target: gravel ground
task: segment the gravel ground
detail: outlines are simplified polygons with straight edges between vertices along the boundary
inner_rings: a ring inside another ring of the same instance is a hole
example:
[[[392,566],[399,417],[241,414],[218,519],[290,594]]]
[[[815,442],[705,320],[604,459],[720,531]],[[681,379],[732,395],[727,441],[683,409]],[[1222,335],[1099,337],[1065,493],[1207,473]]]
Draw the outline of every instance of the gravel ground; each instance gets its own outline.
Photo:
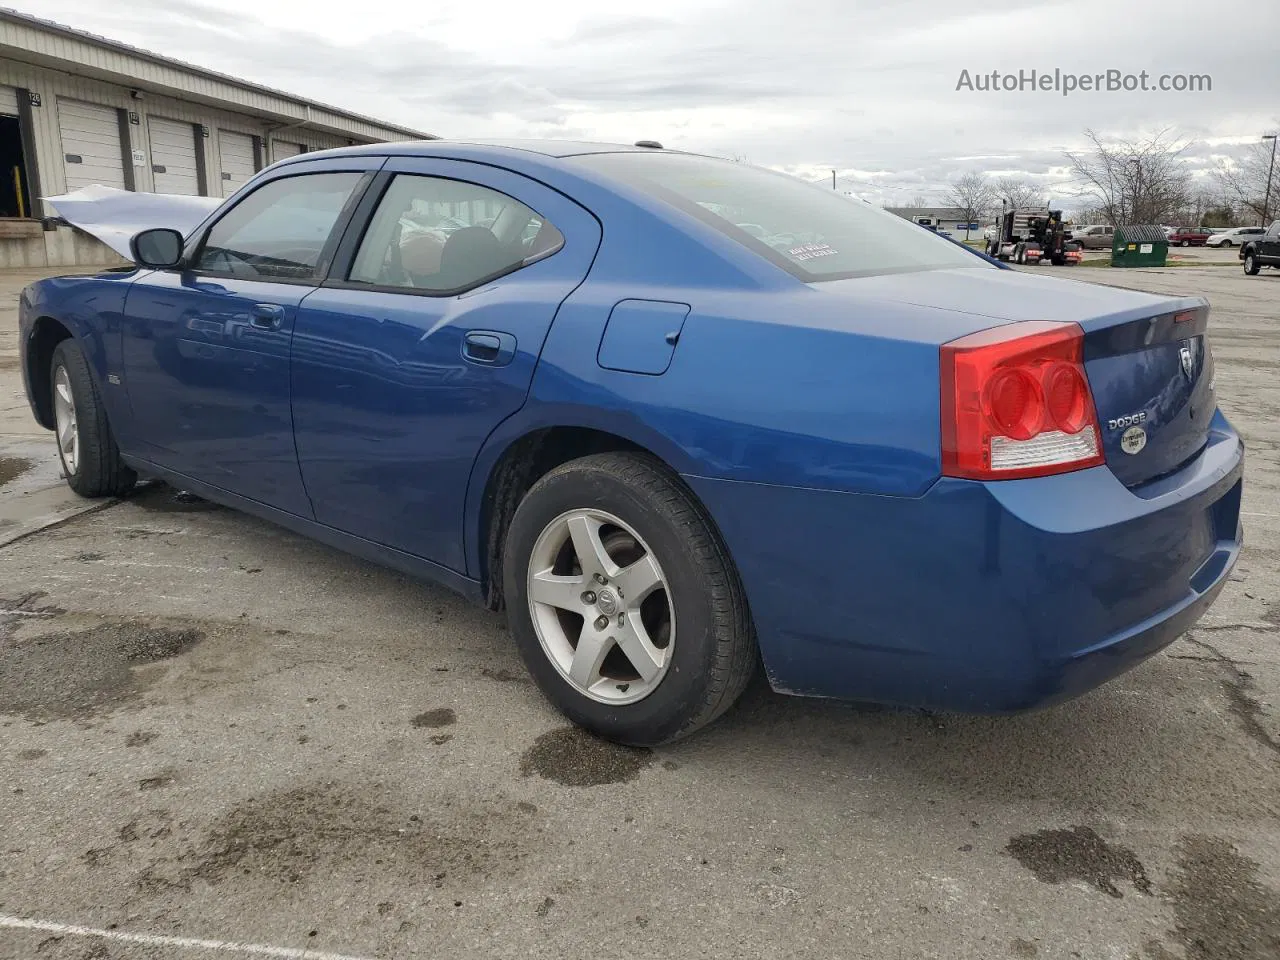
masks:
[[[1069,276],[1156,291],[1207,293],[1222,404],[1248,441],[1245,555],[1218,603],[1192,633],[1144,666],[1076,702],[1032,715],[994,720],[785,699],[757,684],[727,717],[690,741],[655,751],[616,749],[568,728],[528,683],[500,619],[440,591],[163,487],[23,536],[0,549],[0,957],[63,960],[252,955],[382,957],[818,957],[962,960],[1041,957],[1122,960],[1276,960],[1280,955],[1280,649],[1280,274],[1247,279],[1237,269],[1184,267],[1162,271],[1073,269]],[[52,443],[29,423],[15,397],[11,303],[22,277],[0,277],[7,312],[0,321],[0,427],[0,494],[51,468]]]

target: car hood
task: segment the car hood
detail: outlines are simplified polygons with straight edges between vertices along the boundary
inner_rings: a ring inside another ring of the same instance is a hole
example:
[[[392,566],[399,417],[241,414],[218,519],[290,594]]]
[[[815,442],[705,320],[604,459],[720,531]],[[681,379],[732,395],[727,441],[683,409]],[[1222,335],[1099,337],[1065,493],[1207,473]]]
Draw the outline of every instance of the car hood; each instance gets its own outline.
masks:
[[[129,191],[95,184],[62,195],[43,198],[61,218],[99,240],[126,259],[133,259],[128,243],[134,235],[142,230],[161,227],[176,229],[186,236],[223,202],[221,198],[172,195]]]

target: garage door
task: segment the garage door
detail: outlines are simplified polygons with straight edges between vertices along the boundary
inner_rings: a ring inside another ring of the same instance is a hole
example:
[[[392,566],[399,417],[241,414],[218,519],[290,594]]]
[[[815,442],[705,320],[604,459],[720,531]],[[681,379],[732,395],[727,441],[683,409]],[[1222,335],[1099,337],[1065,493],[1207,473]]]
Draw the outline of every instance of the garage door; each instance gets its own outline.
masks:
[[[118,111],[114,108],[59,98],[57,105],[67,190],[71,191],[92,184],[99,184],[123,189],[127,187],[123,164]]]
[[[219,130],[220,177],[223,197],[229,196],[251,179],[256,171],[253,138],[249,135]]]
[[[17,95],[16,89],[8,86],[0,86],[0,114],[12,116],[18,116]]]
[[[273,162],[296,156],[304,152],[303,146],[297,143],[282,141],[273,141]]]
[[[194,195],[200,194],[196,150],[195,129],[191,123],[176,121],[150,116],[148,123],[151,160],[155,193]]]

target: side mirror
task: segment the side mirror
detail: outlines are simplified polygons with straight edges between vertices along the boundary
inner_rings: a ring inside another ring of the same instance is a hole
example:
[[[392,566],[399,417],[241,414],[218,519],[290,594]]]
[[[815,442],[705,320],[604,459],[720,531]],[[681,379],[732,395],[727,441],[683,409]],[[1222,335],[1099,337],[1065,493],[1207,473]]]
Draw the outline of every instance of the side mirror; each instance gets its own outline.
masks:
[[[179,231],[169,228],[157,228],[142,231],[131,238],[130,247],[133,259],[139,266],[161,269],[176,266],[180,261],[183,253],[184,239]]]

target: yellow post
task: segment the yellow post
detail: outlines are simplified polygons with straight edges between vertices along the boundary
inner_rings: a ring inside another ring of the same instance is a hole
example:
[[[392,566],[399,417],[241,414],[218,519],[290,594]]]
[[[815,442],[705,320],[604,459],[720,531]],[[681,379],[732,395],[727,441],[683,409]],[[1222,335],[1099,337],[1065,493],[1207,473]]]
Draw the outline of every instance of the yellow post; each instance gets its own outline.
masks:
[[[22,187],[20,166],[14,165],[13,170],[13,175],[15,194],[17,199],[18,213],[19,218],[25,218],[25,205]]]

